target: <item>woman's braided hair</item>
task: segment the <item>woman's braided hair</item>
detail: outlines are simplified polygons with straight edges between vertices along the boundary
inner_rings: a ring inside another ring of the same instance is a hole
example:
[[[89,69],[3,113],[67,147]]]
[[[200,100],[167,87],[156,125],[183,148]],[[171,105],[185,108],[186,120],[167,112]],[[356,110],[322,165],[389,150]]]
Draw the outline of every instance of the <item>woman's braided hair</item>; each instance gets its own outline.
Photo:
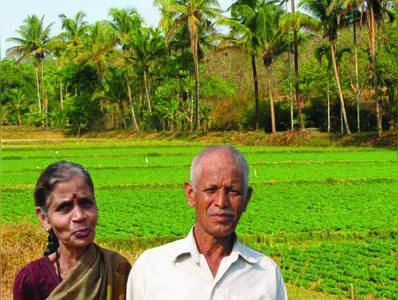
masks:
[[[41,174],[37,182],[34,193],[35,206],[40,208],[43,214],[48,214],[48,207],[50,203],[50,195],[57,183],[67,181],[75,174],[80,175],[90,189],[94,196],[94,186],[90,175],[86,169],[81,165],[76,163],[65,161],[59,161],[48,166]],[[59,245],[58,240],[52,227],[49,232],[47,249],[45,250],[44,255],[47,256],[57,251]]]

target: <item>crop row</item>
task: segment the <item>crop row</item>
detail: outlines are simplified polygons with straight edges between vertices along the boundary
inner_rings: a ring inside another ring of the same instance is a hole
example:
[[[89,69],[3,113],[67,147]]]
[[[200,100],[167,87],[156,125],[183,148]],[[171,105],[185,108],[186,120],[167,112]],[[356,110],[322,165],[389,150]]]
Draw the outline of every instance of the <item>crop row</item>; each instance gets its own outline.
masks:
[[[395,299],[398,294],[397,276],[398,272],[397,256],[398,248],[396,240],[388,239],[370,238],[364,241],[346,242],[331,244],[326,242],[320,245],[306,247],[282,245],[273,246],[254,244],[256,248],[276,258],[280,263],[284,279],[297,285],[346,297],[350,295],[352,284],[356,300],[371,296],[377,298]]]
[[[195,155],[202,149],[206,147],[206,144],[186,145],[175,145],[159,147],[160,146],[149,146],[122,144],[106,144],[106,148],[101,143],[84,147],[72,146],[74,147],[65,147],[54,142],[47,147],[27,148],[19,148],[2,146],[1,158],[16,157],[22,158],[27,157],[53,157],[65,153],[71,156],[110,155],[108,154],[127,155],[140,155],[144,154],[169,155],[184,154]],[[264,154],[315,153],[328,153],[332,154],[339,153],[370,153],[374,152],[381,153],[388,153],[395,154],[395,160],[397,155],[393,150],[379,149],[357,148],[320,148],[298,147],[294,148],[290,147],[263,147],[241,146],[239,148],[243,153]]]
[[[331,165],[271,165],[257,165],[250,168],[250,183],[261,183],[269,181],[276,183],[280,181],[328,180],[339,179],[367,179],[396,178],[398,171],[397,163],[389,162],[378,164],[363,164]],[[123,184],[181,184],[185,181],[189,180],[189,167],[171,167],[167,168],[161,167],[156,168],[142,168],[120,169],[92,169],[88,168],[96,186]],[[42,168],[38,168],[34,171],[13,172],[8,176],[2,176],[2,187],[17,185],[30,184],[34,184],[39,176]]]
[[[194,156],[193,154],[170,155],[160,155],[142,154],[136,155],[122,154],[124,155],[110,153],[99,156],[95,153],[87,153],[83,156],[80,154],[75,156],[67,151],[57,154],[54,152],[52,156],[40,158],[34,157],[19,159],[13,159],[9,156],[2,159],[2,167],[4,171],[14,171],[30,169],[43,169],[49,164],[61,160],[70,160],[80,163],[88,168],[103,168],[130,167],[172,166],[189,166]],[[250,165],[263,164],[338,164],[373,163],[396,162],[395,158],[396,154],[391,152],[361,152],[357,153],[345,152],[331,154],[324,151],[324,153],[273,153],[275,154],[263,153],[254,154],[250,153],[245,155]]]
[[[254,188],[254,193],[247,212],[243,215],[238,229],[238,233],[257,234],[261,233],[276,234],[287,232],[340,231],[358,231],[388,230],[398,227],[398,220],[397,216],[398,206],[398,183],[375,183],[371,184],[335,184],[283,185],[278,185]],[[173,188],[129,190],[128,189],[98,190],[96,196],[100,214],[98,234],[98,238],[112,238],[127,239],[132,236],[180,236],[185,234],[193,223],[195,211],[187,206],[182,188]],[[25,218],[32,222],[36,222],[33,200],[32,191],[23,192],[1,192],[1,221],[8,223],[19,222]]]

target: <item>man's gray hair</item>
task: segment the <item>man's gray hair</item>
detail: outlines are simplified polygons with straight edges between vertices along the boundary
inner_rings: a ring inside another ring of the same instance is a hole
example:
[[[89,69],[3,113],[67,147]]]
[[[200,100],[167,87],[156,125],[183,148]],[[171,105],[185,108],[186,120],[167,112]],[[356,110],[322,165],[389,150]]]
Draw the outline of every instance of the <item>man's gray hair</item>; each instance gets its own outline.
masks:
[[[249,169],[247,161],[243,154],[238,150],[234,147],[229,145],[218,145],[214,146],[210,146],[205,149],[194,158],[191,165],[190,173],[190,177],[191,183],[195,191],[197,185],[197,181],[200,176],[201,172],[201,163],[202,159],[211,153],[220,150],[224,150],[228,151],[231,155],[233,161],[239,169],[240,173],[242,177],[242,182],[243,194],[245,198],[248,189]]]

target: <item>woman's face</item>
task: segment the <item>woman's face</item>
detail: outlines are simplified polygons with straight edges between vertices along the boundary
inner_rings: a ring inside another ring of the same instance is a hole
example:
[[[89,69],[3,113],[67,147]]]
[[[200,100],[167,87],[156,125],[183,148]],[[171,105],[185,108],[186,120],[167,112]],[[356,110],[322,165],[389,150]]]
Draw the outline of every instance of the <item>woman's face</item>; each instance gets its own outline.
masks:
[[[60,244],[67,248],[78,248],[85,247],[94,241],[94,239],[98,216],[97,208],[94,196],[89,187],[79,174],[72,176],[70,180],[57,183],[50,195],[50,202],[48,207],[47,216],[38,212],[37,213],[42,223],[46,227],[52,227],[57,237]]]

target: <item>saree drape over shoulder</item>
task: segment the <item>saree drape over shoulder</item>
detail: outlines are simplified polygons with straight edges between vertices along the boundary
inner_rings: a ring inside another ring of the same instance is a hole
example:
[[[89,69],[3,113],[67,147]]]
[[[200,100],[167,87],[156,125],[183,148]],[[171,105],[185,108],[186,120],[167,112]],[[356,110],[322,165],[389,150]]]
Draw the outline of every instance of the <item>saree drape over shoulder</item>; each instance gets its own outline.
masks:
[[[101,248],[95,244],[91,244],[85,252],[76,266],[70,271],[68,275],[52,292],[47,299],[50,300],[73,299],[78,300],[92,300],[96,299],[111,300],[120,300],[125,299],[126,284],[129,272],[131,267],[127,259],[115,252],[110,250]]]

